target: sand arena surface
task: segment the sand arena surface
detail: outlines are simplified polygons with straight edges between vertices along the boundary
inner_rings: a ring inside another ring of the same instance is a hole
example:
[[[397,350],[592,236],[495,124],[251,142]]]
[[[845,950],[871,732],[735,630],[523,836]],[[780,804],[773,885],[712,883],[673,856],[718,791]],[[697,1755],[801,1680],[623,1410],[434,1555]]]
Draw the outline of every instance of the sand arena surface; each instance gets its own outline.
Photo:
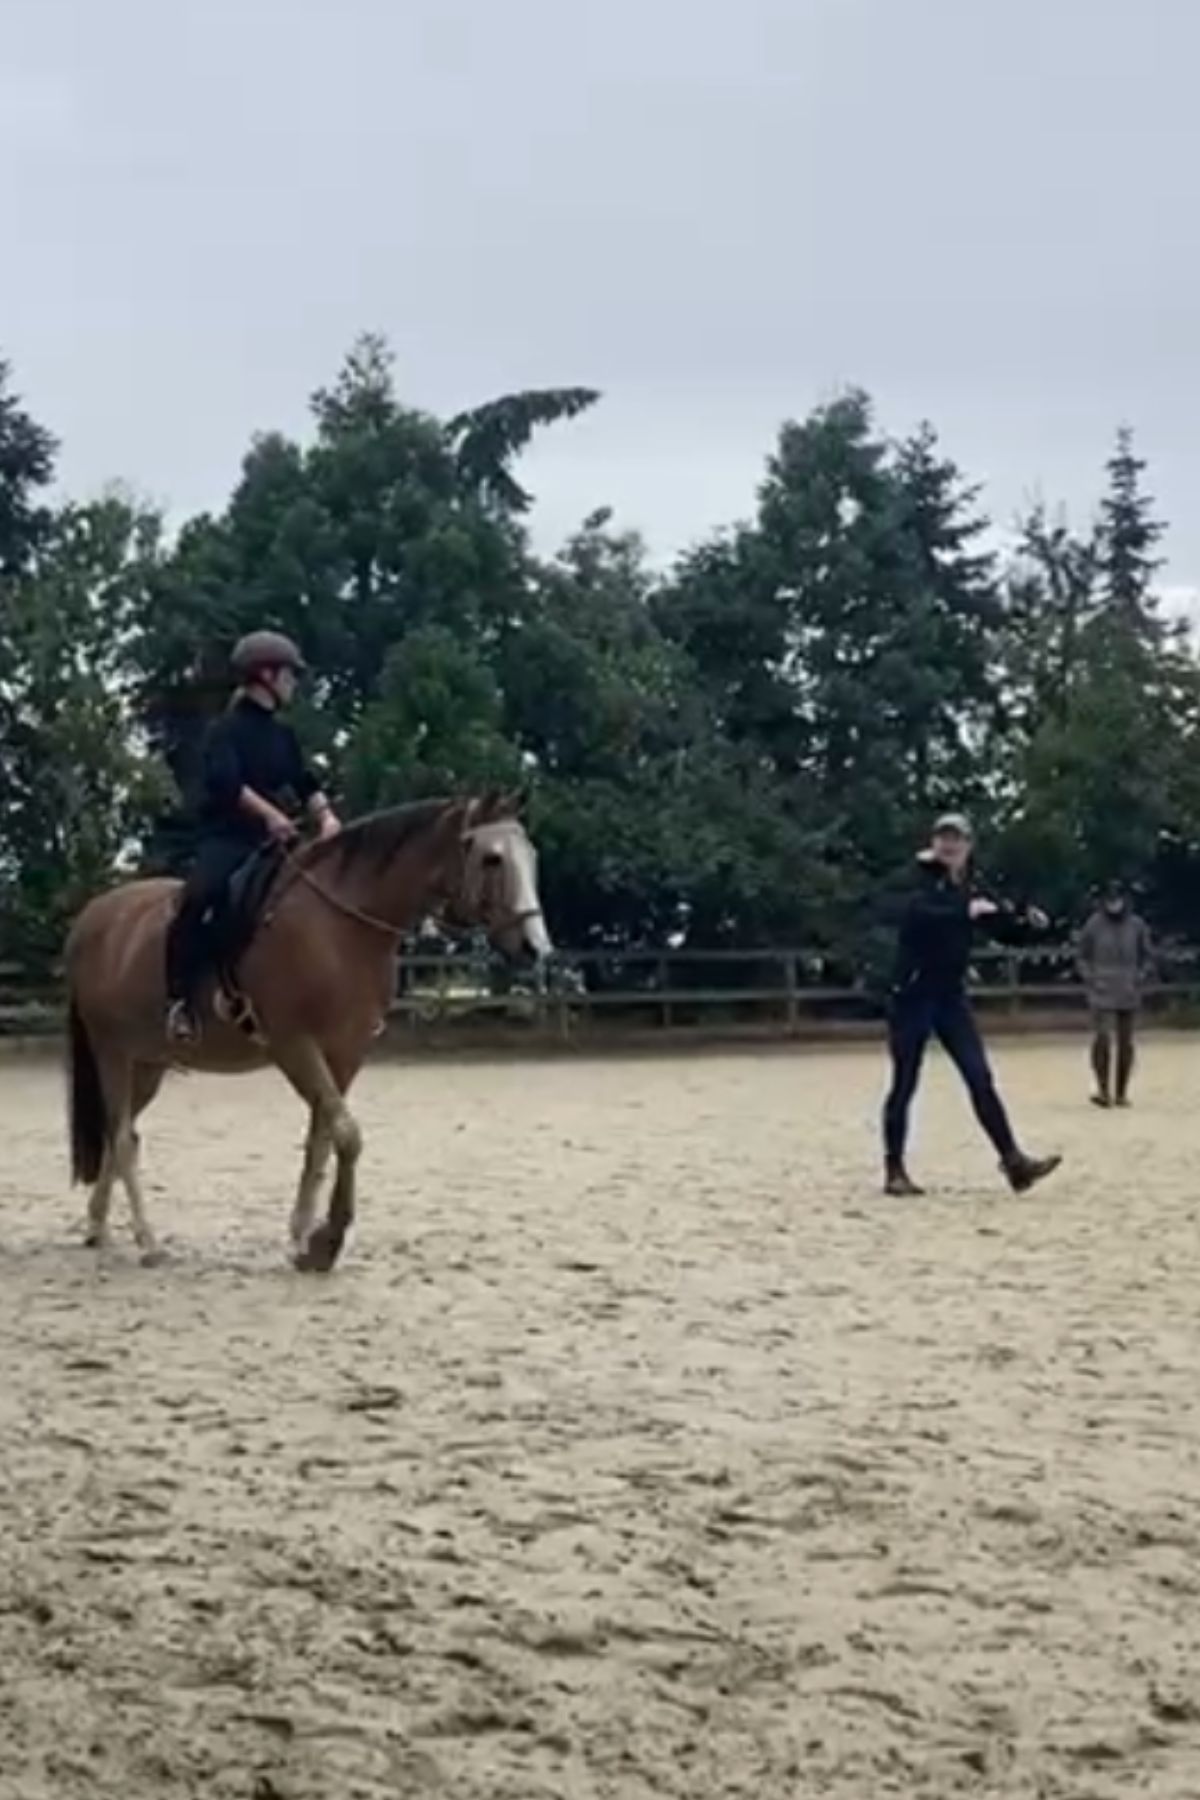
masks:
[[[152,1215],[174,1255],[163,1271],[138,1268],[119,1203],[119,1248],[99,1264],[69,1240],[83,1207],[64,1188],[58,1072],[51,1064],[0,1062],[0,1795],[5,1800],[360,1800],[384,1795],[489,1800],[836,1796],[1177,1797],[1200,1795],[1200,1333],[1200,1056],[1190,1040],[1148,1043],[1134,1112],[1100,1117],[1086,1106],[1080,1042],[998,1046],[1000,1076],[1028,1144],[1065,1149],[1069,1167],[1034,1198],[1006,1196],[946,1065],[930,1067],[913,1164],[935,1189],[919,1204],[879,1198],[873,1134],[881,1058],[864,1050],[646,1061],[376,1066],[356,1092],[367,1139],[360,1229],[330,1280],[293,1275],[282,1254],[302,1119],[278,1078],[175,1081],[145,1121]]]

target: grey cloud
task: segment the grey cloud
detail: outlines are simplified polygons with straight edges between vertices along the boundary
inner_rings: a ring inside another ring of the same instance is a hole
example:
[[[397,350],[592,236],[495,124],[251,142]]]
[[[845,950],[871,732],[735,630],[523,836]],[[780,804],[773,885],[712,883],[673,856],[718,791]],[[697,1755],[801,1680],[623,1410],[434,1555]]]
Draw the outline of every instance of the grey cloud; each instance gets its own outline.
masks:
[[[596,502],[612,501],[661,553],[746,510],[775,425],[851,380],[870,387],[894,430],[931,416],[1004,523],[1034,487],[1086,516],[1116,421],[1134,422],[1172,528],[1170,581],[1200,580],[1200,526],[1188,515],[1200,468],[1192,424],[1198,273],[1192,202],[1200,139],[1191,87],[1200,49],[1200,12],[1183,0],[830,0],[506,0],[217,0],[201,8],[128,0],[9,0],[0,91],[0,228],[9,253],[0,338],[32,403],[64,436],[64,480],[83,489],[120,475],[179,511],[222,500],[253,428],[302,426],[305,398],[364,325],[390,334],[407,396],[441,410],[520,384],[585,380],[607,390],[604,408],[543,442],[536,456],[540,530],[549,540]]]

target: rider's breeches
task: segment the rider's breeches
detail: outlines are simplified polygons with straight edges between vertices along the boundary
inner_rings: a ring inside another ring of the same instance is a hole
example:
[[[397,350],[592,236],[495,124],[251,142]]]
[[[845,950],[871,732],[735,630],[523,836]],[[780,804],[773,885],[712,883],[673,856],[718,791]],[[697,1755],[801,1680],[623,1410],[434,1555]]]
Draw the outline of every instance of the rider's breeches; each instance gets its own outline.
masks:
[[[230,877],[250,852],[245,842],[233,838],[213,837],[202,842],[196,861],[187,879],[167,936],[167,990],[170,999],[191,1001],[200,981],[209,969],[207,953],[207,926],[209,913],[221,903]]]

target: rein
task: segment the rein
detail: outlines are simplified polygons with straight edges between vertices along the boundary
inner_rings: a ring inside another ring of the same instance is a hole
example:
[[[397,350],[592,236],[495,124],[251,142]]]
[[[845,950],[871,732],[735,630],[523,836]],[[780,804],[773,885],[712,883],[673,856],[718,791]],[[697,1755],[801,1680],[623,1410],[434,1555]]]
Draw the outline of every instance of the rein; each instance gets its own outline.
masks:
[[[343,900],[317,880],[301,862],[290,856],[285,866],[290,877],[301,881],[336,912],[396,942],[407,933],[408,926],[398,927]],[[484,922],[485,928],[494,931],[525,923],[530,919],[542,916],[540,907],[509,910],[497,920]],[[476,927],[455,926],[436,910],[429,915],[443,932],[452,936],[464,935]]]
[[[362,910],[343,900],[326,888],[300,863],[290,857],[287,865],[290,876],[301,881],[329,905],[332,909],[382,935],[397,941],[404,933],[405,928],[396,926]]]

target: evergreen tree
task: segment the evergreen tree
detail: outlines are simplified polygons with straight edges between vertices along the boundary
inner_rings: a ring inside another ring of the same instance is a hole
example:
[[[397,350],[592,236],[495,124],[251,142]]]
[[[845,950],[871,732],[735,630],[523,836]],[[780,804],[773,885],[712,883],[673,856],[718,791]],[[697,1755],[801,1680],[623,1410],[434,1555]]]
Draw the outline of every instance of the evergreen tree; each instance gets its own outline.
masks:
[[[1016,550],[1007,572],[1005,596],[1003,723],[1009,732],[1030,737],[1048,717],[1062,721],[1066,716],[1087,648],[1087,632],[1097,608],[1097,549],[1094,539],[1081,539],[1071,532],[1064,518],[1051,521],[1040,502],[1021,523]]]
[[[980,491],[966,483],[956,465],[940,454],[933,428],[926,424],[900,446],[893,467],[901,502],[897,528],[901,559],[895,597],[895,623],[888,654],[899,701],[901,737],[911,766],[914,802],[927,817],[945,805],[976,807],[987,791],[987,770],[979,755],[998,702],[996,662],[1000,651],[1003,614],[993,555],[980,547],[989,522],[976,510]]]
[[[28,566],[28,560],[49,529],[51,514],[39,497],[52,480],[57,444],[51,433],[30,416],[12,389],[9,363],[0,358],[0,583],[11,582]]]
[[[8,583],[0,613],[4,703],[0,734],[0,925],[7,952],[33,969],[48,970],[56,962],[70,917],[90,894],[108,884],[120,863],[130,864],[161,791],[160,773],[147,756],[133,717],[129,629],[156,557],[157,521],[116,496],[84,507],[65,506],[47,520],[24,575]]]
[[[1195,656],[1183,635],[1160,620],[1151,581],[1159,563],[1153,553],[1163,531],[1141,486],[1146,465],[1134,455],[1130,433],[1122,429],[1108,469],[1109,482],[1093,538],[1084,543],[1036,511],[1024,528],[1020,569],[1010,587],[1007,699],[1010,708],[1008,822],[1002,852],[1024,886],[1036,886],[1063,917],[1080,911],[1096,886],[1113,877],[1133,878],[1151,866],[1165,868],[1164,845],[1175,844],[1174,868],[1183,867],[1180,852],[1200,824],[1193,766],[1197,754],[1200,683]]]
[[[1101,503],[1097,539],[1100,609],[1107,623],[1122,627],[1141,639],[1156,643],[1162,632],[1152,588],[1152,580],[1162,561],[1154,554],[1163,534],[1163,526],[1154,516],[1154,503],[1141,486],[1147,465],[1134,452],[1132,432],[1127,425],[1118,430],[1115,450],[1107,464],[1108,486]]]
[[[975,494],[926,426],[897,445],[877,430],[867,396],[853,391],[780,430],[750,520],[711,537],[658,576],[638,542],[595,513],[556,558],[533,554],[517,460],[535,429],[592,405],[590,389],[531,389],[440,420],[401,404],[386,343],[367,336],[313,400],[308,442],[268,432],[253,441],[227,506],[186,523],[168,550],[153,519],[117,496],[87,507],[47,503],[55,444],[0,380],[0,954],[48,965],[73,906],[136,857],[164,753],[181,789],[194,788],[199,734],[228,691],[228,651],[243,630],[267,622],[296,636],[315,671],[297,713],[309,749],[352,810],[440,790],[529,781],[547,897],[563,942],[813,943],[858,969],[882,874],[906,859],[937,808],[965,804],[987,825],[989,871],[1074,916],[1092,884],[1116,873],[1149,878],[1148,910],[1193,935],[1200,866],[1200,675],[1191,645],[1159,618],[1153,587],[1163,536],[1129,432],[1119,434],[1094,535],[1083,540],[1038,508],[1023,524],[1016,555],[998,579]],[[184,816],[162,819],[150,860],[181,868],[191,850]]]
[[[757,521],[686,559],[661,605],[665,627],[689,650],[730,734],[781,774],[803,782],[818,796],[843,860],[863,878],[892,862],[943,801],[968,802],[978,785],[978,745],[995,700],[995,666],[1002,620],[991,558],[978,547],[986,523],[975,514],[975,496],[926,427],[896,450],[876,434],[867,397],[853,392],[783,430],[760,492]]]
[[[521,757],[503,731],[503,698],[491,666],[482,654],[442,625],[428,624],[413,629],[390,651],[377,692],[363,709],[343,759],[344,804],[352,814],[403,801],[455,792],[509,788],[520,780]]]

